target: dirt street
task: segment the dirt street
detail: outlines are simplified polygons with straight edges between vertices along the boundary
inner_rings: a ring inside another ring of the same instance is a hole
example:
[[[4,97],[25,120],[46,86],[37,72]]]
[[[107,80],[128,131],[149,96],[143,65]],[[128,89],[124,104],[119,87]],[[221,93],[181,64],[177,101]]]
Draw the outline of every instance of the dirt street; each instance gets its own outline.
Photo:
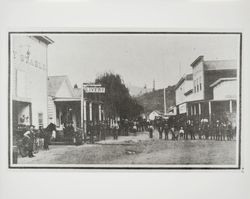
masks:
[[[169,165],[174,164],[199,164],[226,165],[234,164],[236,160],[236,141],[225,141],[203,140],[181,140],[177,141],[167,140],[159,140],[156,132],[153,139],[149,139],[147,131],[136,135],[138,136],[122,136],[117,140],[113,140],[112,138],[93,144],[86,144],[79,146],[67,146],[63,145],[59,146],[50,146],[50,151],[39,151],[34,158],[18,158],[18,164],[165,164]]]

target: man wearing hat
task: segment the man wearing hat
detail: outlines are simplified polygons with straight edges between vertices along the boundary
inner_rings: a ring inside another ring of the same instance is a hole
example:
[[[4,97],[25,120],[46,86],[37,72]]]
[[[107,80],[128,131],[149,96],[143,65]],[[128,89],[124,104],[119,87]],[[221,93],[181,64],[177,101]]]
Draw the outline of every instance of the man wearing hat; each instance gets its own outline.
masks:
[[[34,137],[35,136],[34,129],[35,126],[34,125],[30,125],[29,130],[24,133],[24,138],[25,136],[28,140],[28,155],[31,159],[31,157],[36,157],[33,155],[33,151]]]

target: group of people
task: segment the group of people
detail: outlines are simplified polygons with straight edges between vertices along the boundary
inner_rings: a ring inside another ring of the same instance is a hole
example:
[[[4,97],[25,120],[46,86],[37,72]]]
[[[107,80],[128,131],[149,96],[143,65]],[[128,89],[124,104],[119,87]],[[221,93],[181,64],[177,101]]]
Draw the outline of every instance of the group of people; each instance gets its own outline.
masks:
[[[52,132],[56,130],[56,126],[54,124],[50,123],[46,128],[39,127],[39,128],[40,129],[36,130],[34,125],[25,126],[25,129],[21,131],[24,133],[20,133],[23,135],[18,135],[18,145],[20,154],[24,157],[25,156],[27,156],[31,158],[34,157],[34,153],[36,152],[37,153],[40,147],[43,147],[44,150],[49,150],[49,146],[52,134]]]
[[[94,143],[95,140],[105,140],[106,136],[113,136],[113,140],[117,140],[119,136],[128,136],[130,132],[131,133],[135,136],[137,132],[146,131],[147,127],[146,120],[145,121],[138,119],[131,120],[125,119],[119,119],[121,120],[116,120],[106,121],[108,120],[97,122],[89,121],[87,124],[87,135],[90,139],[90,143]]]
[[[189,139],[193,140],[198,139],[205,139],[218,140],[222,141],[225,140],[229,141],[234,139],[236,128],[232,126],[232,122],[227,119],[221,120],[218,119],[214,121],[210,122],[207,118],[203,118],[199,120],[194,120],[190,118],[185,120],[179,120],[174,117],[171,117],[167,120],[161,118],[157,118],[153,121],[148,121],[147,129],[148,129],[150,139],[154,137],[153,136],[154,129],[158,130],[159,135],[159,139],[162,139],[164,134],[166,140],[170,139],[170,135],[172,140],[177,140],[181,139],[185,140]]]
[[[179,139],[188,140],[202,139],[221,140],[219,141],[228,140],[226,141],[233,140],[236,132],[236,129],[228,119],[221,120],[217,119],[211,122],[206,118],[201,118],[200,120],[189,118],[184,119],[181,120],[173,116],[166,119],[159,117],[152,121],[148,121],[140,118],[132,120],[124,119],[118,121],[114,119],[112,122],[104,121],[97,122],[95,123],[92,121],[87,124],[87,132],[86,136],[89,136],[90,142],[94,144],[95,140],[105,140],[106,136],[112,135],[114,140],[117,140],[119,135],[127,136],[132,132],[135,136],[137,132],[148,131],[149,133],[149,137],[152,138],[155,131],[158,131],[159,139],[163,139],[163,136],[167,140],[171,139],[174,140],[181,140]],[[34,148],[37,138],[43,138],[44,142],[42,147],[47,151],[49,147],[53,132],[56,132],[56,125],[51,123],[44,129],[40,127],[38,131],[35,131],[33,124],[24,132],[23,137],[25,141],[29,157],[34,157]],[[82,142],[82,133],[80,128],[79,131],[75,131],[75,130],[71,122],[64,127],[63,132],[65,140],[81,144]]]

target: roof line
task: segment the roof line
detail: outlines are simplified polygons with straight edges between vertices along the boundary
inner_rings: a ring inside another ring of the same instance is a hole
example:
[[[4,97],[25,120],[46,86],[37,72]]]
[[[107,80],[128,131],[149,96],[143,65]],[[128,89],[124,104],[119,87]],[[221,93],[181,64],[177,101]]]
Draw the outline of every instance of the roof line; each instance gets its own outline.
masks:
[[[67,77],[67,75],[49,75],[51,76],[47,76],[50,77]]]
[[[205,64],[207,62],[222,61],[237,61],[237,59],[215,59],[213,60],[204,60]]]
[[[194,60],[191,64],[191,67],[193,67],[198,64],[201,60],[204,60],[204,55],[200,55],[199,57]]]
[[[220,78],[211,84],[209,87],[214,87],[218,84],[223,81],[233,81],[237,79],[237,78],[232,77],[230,78]]]

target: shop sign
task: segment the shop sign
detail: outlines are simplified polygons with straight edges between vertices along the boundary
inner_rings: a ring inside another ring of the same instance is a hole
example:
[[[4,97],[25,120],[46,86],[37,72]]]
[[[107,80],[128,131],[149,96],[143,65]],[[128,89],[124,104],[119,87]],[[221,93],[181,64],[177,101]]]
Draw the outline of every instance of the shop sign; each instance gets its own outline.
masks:
[[[179,106],[179,113],[182,114],[187,112],[187,104],[185,103],[180,105]]]
[[[86,93],[105,93],[105,88],[103,87],[85,87],[84,89]]]

